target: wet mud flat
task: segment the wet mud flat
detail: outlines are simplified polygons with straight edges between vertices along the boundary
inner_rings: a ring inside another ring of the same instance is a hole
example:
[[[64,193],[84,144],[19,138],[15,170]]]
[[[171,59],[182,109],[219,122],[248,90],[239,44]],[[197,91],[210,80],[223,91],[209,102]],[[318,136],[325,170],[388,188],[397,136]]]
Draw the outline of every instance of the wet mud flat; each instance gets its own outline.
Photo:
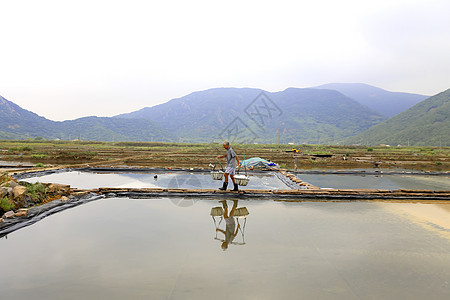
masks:
[[[449,224],[444,222],[450,215],[449,205],[349,201],[331,202],[290,202],[255,199],[236,199],[232,195],[219,199],[213,197],[196,199],[182,206],[179,197],[167,197],[134,199],[129,197],[113,198],[106,196],[49,216],[36,224],[14,232],[0,240],[1,253],[9,258],[2,263],[7,272],[0,281],[0,288],[5,299],[100,299],[146,298],[157,299],[227,299],[231,298],[295,299],[446,299],[450,291],[450,251]],[[227,204],[228,214],[235,204],[237,209],[245,207],[249,214],[233,216],[236,226],[240,225],[238,233],[225,251],[222,247],[224,236],[218,229],[225,230],[226,225],[214,211],[224,207],[223,199]]]

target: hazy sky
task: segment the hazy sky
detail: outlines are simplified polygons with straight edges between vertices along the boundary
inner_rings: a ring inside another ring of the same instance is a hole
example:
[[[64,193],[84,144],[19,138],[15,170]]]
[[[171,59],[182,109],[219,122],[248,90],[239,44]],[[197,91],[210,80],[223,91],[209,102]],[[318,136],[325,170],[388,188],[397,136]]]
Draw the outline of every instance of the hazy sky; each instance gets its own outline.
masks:
[[[119,1],[107,0],[45,1],[0,0],[0,95],[27,109],[53,120],[72,119],[88,115],[109,116],[158,104],[189,93],[214,87],[254,87],[277,92],[288,87],[309,87],[332,82],[362,82],[390,90],[432,95],[450,88],[450,1],[419,0],[415,1],[394,0],[354,1],[341,0],[291,1],[195,1]]]

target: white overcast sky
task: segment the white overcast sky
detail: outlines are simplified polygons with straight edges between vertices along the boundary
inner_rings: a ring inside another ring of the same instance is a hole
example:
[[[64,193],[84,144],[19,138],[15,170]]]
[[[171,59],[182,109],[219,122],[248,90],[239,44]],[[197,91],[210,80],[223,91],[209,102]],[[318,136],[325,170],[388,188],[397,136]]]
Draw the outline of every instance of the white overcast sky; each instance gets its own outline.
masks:
[[[49,0],[0,0],[0,95],[24,108],[53,120],[63,120],[93,115],[110,116],[158,104],[200,90],[216,87],[253,87],[278,92],[288,87],[309,87],[332,82],[362,82],[389,90],[432,95],[450,88],[450,0],[398,0],[248,1],[179,1]]]

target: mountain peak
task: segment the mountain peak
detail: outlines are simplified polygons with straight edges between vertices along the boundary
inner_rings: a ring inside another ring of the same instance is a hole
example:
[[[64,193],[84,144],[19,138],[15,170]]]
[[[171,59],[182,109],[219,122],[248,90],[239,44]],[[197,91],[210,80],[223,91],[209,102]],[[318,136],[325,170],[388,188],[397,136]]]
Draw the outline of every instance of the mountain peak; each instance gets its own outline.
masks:
[[[391,92],[377,87],[362,83],[330,83],[315,87],[317,89],[329,89],[336,90],[364,105],[388,117],[391,117],[399,113],[408,109],[421,101],[425,100],[428,96],[416,94],[397,92]]]

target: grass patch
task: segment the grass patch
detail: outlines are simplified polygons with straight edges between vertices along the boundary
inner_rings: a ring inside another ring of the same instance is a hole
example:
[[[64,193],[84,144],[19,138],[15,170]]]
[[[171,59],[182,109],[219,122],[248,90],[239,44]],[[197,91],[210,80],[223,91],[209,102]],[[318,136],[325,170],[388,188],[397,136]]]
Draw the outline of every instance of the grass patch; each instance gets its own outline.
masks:
[[[54,157],[57,159],[62,159],[83,160],[81,159],[87,160],[91,159],[98,155],[98,152],[90,151],[82,151],[78,152],[74,151],[59,151],[61,152]]]
[[[153,142],[119,142],[115,143],[83,141],[79,142],[38,140],[29,141],[19,140],[0,140],[0,150],[4,161],[22,161],[31,160],[35,164],[41,162],[48,164],[65,164],[88,163],[94,161],[108,161],[118,159],[127,159],[125,164],[150,167],[163,167],[167,166],[178,167],[203,167],[214,161],[218,150],[220,155],[225,153],[221,143],[175,143]],[[393,162],[398,161],[406,162],[411,167],[414,162],[421,161],[426,162],[427,169],[438,169],[446,167],[450,153],[450,147],[444,147],[440,148],[431,146],[391,147],[367,145],[324,145],[302,144],[291,145],[283,144],[232,144],[240,159],[254,157],[260,157],[271,160],[279,164],[290,166],[293,160],[293,152],[284,152],[293,148],[298,149],[305,154],[330,154],[336,156],[358,157],[368,155],[377,160],[385,161],[387,166],[394,167]],[[326,160],[318,163],[335,168],[355,166],[359,168],[360,162],[352,160]],[[311,162],[305,159],[302,163],[303,167],[317,166],[317,162]],[[22,148],[27,146],[32,148],[34,152],[24,152]],[[435,161],[442,161],[442,165],[438,165]],[[373,151],[367,150],[372,147]]]
[[[30,183],[24,182],[22,183],[26,188],[26,195],[30,196],[33,200],[35,203],[37,200],[41,200],[45,199],[47,191],[47,187],[41,183],[37,182],[38,183]]]
[[[33,151],[33,148],[29,146],[23,146],[19,147],[12,147],[8,149],[8,152],[29,152]]]
[[[310,152],[307,154],[314,155],[332,155],[332,153],[327,151],[313,151],[315,152]]]
[[[7,197],[2,197],[0,200],[0,208],[5,212],[12,210],[15,208],[15,204]]]
[[[8,173],[6,172],[7,173],[3,173],[0,177],[0,184],[2,184],[2,183],[10,181],[10,178]]]

